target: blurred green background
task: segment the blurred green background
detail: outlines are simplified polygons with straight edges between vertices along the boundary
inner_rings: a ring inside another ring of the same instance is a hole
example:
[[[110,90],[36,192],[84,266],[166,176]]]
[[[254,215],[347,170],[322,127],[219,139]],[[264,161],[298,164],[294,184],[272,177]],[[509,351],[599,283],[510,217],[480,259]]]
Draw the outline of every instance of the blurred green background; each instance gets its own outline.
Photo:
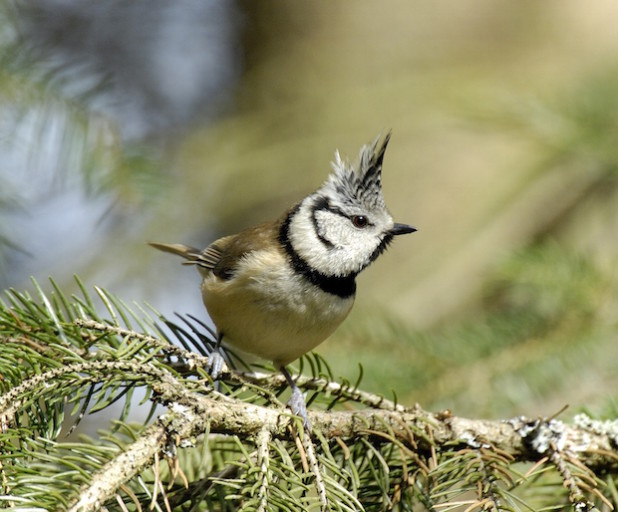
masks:
[[[51,274],[70,291],[73,273],[129,300],[146,300],[162,311],[202,315],[197,274],[145,246],[146,239],[201,245],[277,215],[326,179],[334,149],[354,159],[361,145],[388,129],[393,132],[383,171],[384,195],[395,220],[418,226],[419,232],[398,242],[360,278],[357,305],[343,327],[319,348],[337,375],[354,381],[362,363],[365,389],[388,394],[394,389],[400,401],[472,416],[551,415],[566,404],[598,410],[611,406],[618,380],[618,30],[618,4],[613,1],[530,0],[287,2],[114,1],[85,5],[75,1],[4,1],[0,15],[0,151],[0,285],[29,288],[29,274],[42,282]]]

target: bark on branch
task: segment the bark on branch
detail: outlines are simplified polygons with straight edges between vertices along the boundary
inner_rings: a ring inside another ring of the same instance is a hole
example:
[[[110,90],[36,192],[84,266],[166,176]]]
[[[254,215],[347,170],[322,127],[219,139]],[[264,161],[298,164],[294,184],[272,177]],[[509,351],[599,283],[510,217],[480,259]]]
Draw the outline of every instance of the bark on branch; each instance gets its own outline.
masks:
[[[448,414],[431,414],[417,407],[405,411],[392,411],[380,409],[368,409],[356,411],[309,411],[309,417],[314,431],[319,431],[326,439],[352,439],[368,435],[400,443],[415,451],[429,451],[432,445],[437,451],[446,446],[452,449],[454,445],[476,449],[487,447],[503,452],[517,461],[536,461],[551,452],[559,451],[593,469],[618,468],[617,434],[618,426],[613,423],[595,424],[583,416],[572,426],[557,420],[532,420],[521,417],[505,420],[480,420],[455,417]],[[160,454],[172,452],[177,445],[205,432],[235,435],[244,438],[253,438],[268,432],[272,438],[292,439],[295,421],[285,409],[277,409],[253,405],[218,394],[206,395],[183,391],[167,382],[159,389],[162,400],[168,404],[170,410],[145,431],[144,435],[94,475],[91,484],[82,490],[79,500],[68,510],[72,512],[95,510],[114,495],[123,483],[138,474]]]

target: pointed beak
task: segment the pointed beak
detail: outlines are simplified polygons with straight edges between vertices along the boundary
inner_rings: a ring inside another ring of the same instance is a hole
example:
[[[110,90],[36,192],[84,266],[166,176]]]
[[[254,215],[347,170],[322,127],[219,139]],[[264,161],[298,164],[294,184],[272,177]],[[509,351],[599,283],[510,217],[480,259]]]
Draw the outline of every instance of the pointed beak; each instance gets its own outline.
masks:
[[[395,223],[393,227],[389,230],[389,234],[392,235],[399,235],[411,233],[417,231],[417,228],[410,226],[405,224]]]

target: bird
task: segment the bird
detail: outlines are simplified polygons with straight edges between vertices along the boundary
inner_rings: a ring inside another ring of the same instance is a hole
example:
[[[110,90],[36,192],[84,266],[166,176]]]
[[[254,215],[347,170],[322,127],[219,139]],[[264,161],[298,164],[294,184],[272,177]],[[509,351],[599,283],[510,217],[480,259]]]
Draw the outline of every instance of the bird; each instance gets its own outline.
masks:
[[[306,429],[310,428],[304,396],[285,367],[314,348],[330,336],[349,314],[356,296],[356,277],[385,251],[394,237],[418,231],[414,226],[394,222],[384,202],[381,175],[385,152],[391,136],[389,131],[384,137],[378,136],[371,144],[363,145],[355,162],[342,159],[338,150],[332,163],[332,172],[320,188],[305,197],[275,220],[250,227],[236,234],[220,238],[202,250],[182,244],[147,242],[154,248],[181,256],[186,260],[183,264],[196,266],[202,278],[201,289],[204,305],[216,328],[217,348],[211,355],[209,370],[214,380],[218,377],[223,367],[223,359],[218,351],[222,341],[232,347],[272,362],[282,373],[291,389],[291,395],[287,404],[293,414],[301,418]]]

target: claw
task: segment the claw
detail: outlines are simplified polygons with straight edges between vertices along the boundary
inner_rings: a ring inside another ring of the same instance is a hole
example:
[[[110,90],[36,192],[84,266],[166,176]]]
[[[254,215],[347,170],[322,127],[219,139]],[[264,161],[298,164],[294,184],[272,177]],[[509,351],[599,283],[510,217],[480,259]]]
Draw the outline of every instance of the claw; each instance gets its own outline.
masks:
[[[310,432],[311,428],[310,423],[308,417],[306,404],[304,396],[299,388],[295,384],[292,389],[292,393],[287,403],[288,406],[293,414],[300,417],[303,421],[303,424],[306,431]]]
[[[209,356],[208,362],[206,366],[206,371],[209,373],[213,380],[217,380],[221,376],[223,368],[225,361],[223,357],[218,350],[213,351]]]
[[[300,417],[303,421],[303,424],[306,431],[310,433],[311,428],[307,413],[307,409],[305,399],[303,394],[296,384],[287,370],[283,365],[280,369],[292,391],[290,398],[287,403],[293,414]]]

